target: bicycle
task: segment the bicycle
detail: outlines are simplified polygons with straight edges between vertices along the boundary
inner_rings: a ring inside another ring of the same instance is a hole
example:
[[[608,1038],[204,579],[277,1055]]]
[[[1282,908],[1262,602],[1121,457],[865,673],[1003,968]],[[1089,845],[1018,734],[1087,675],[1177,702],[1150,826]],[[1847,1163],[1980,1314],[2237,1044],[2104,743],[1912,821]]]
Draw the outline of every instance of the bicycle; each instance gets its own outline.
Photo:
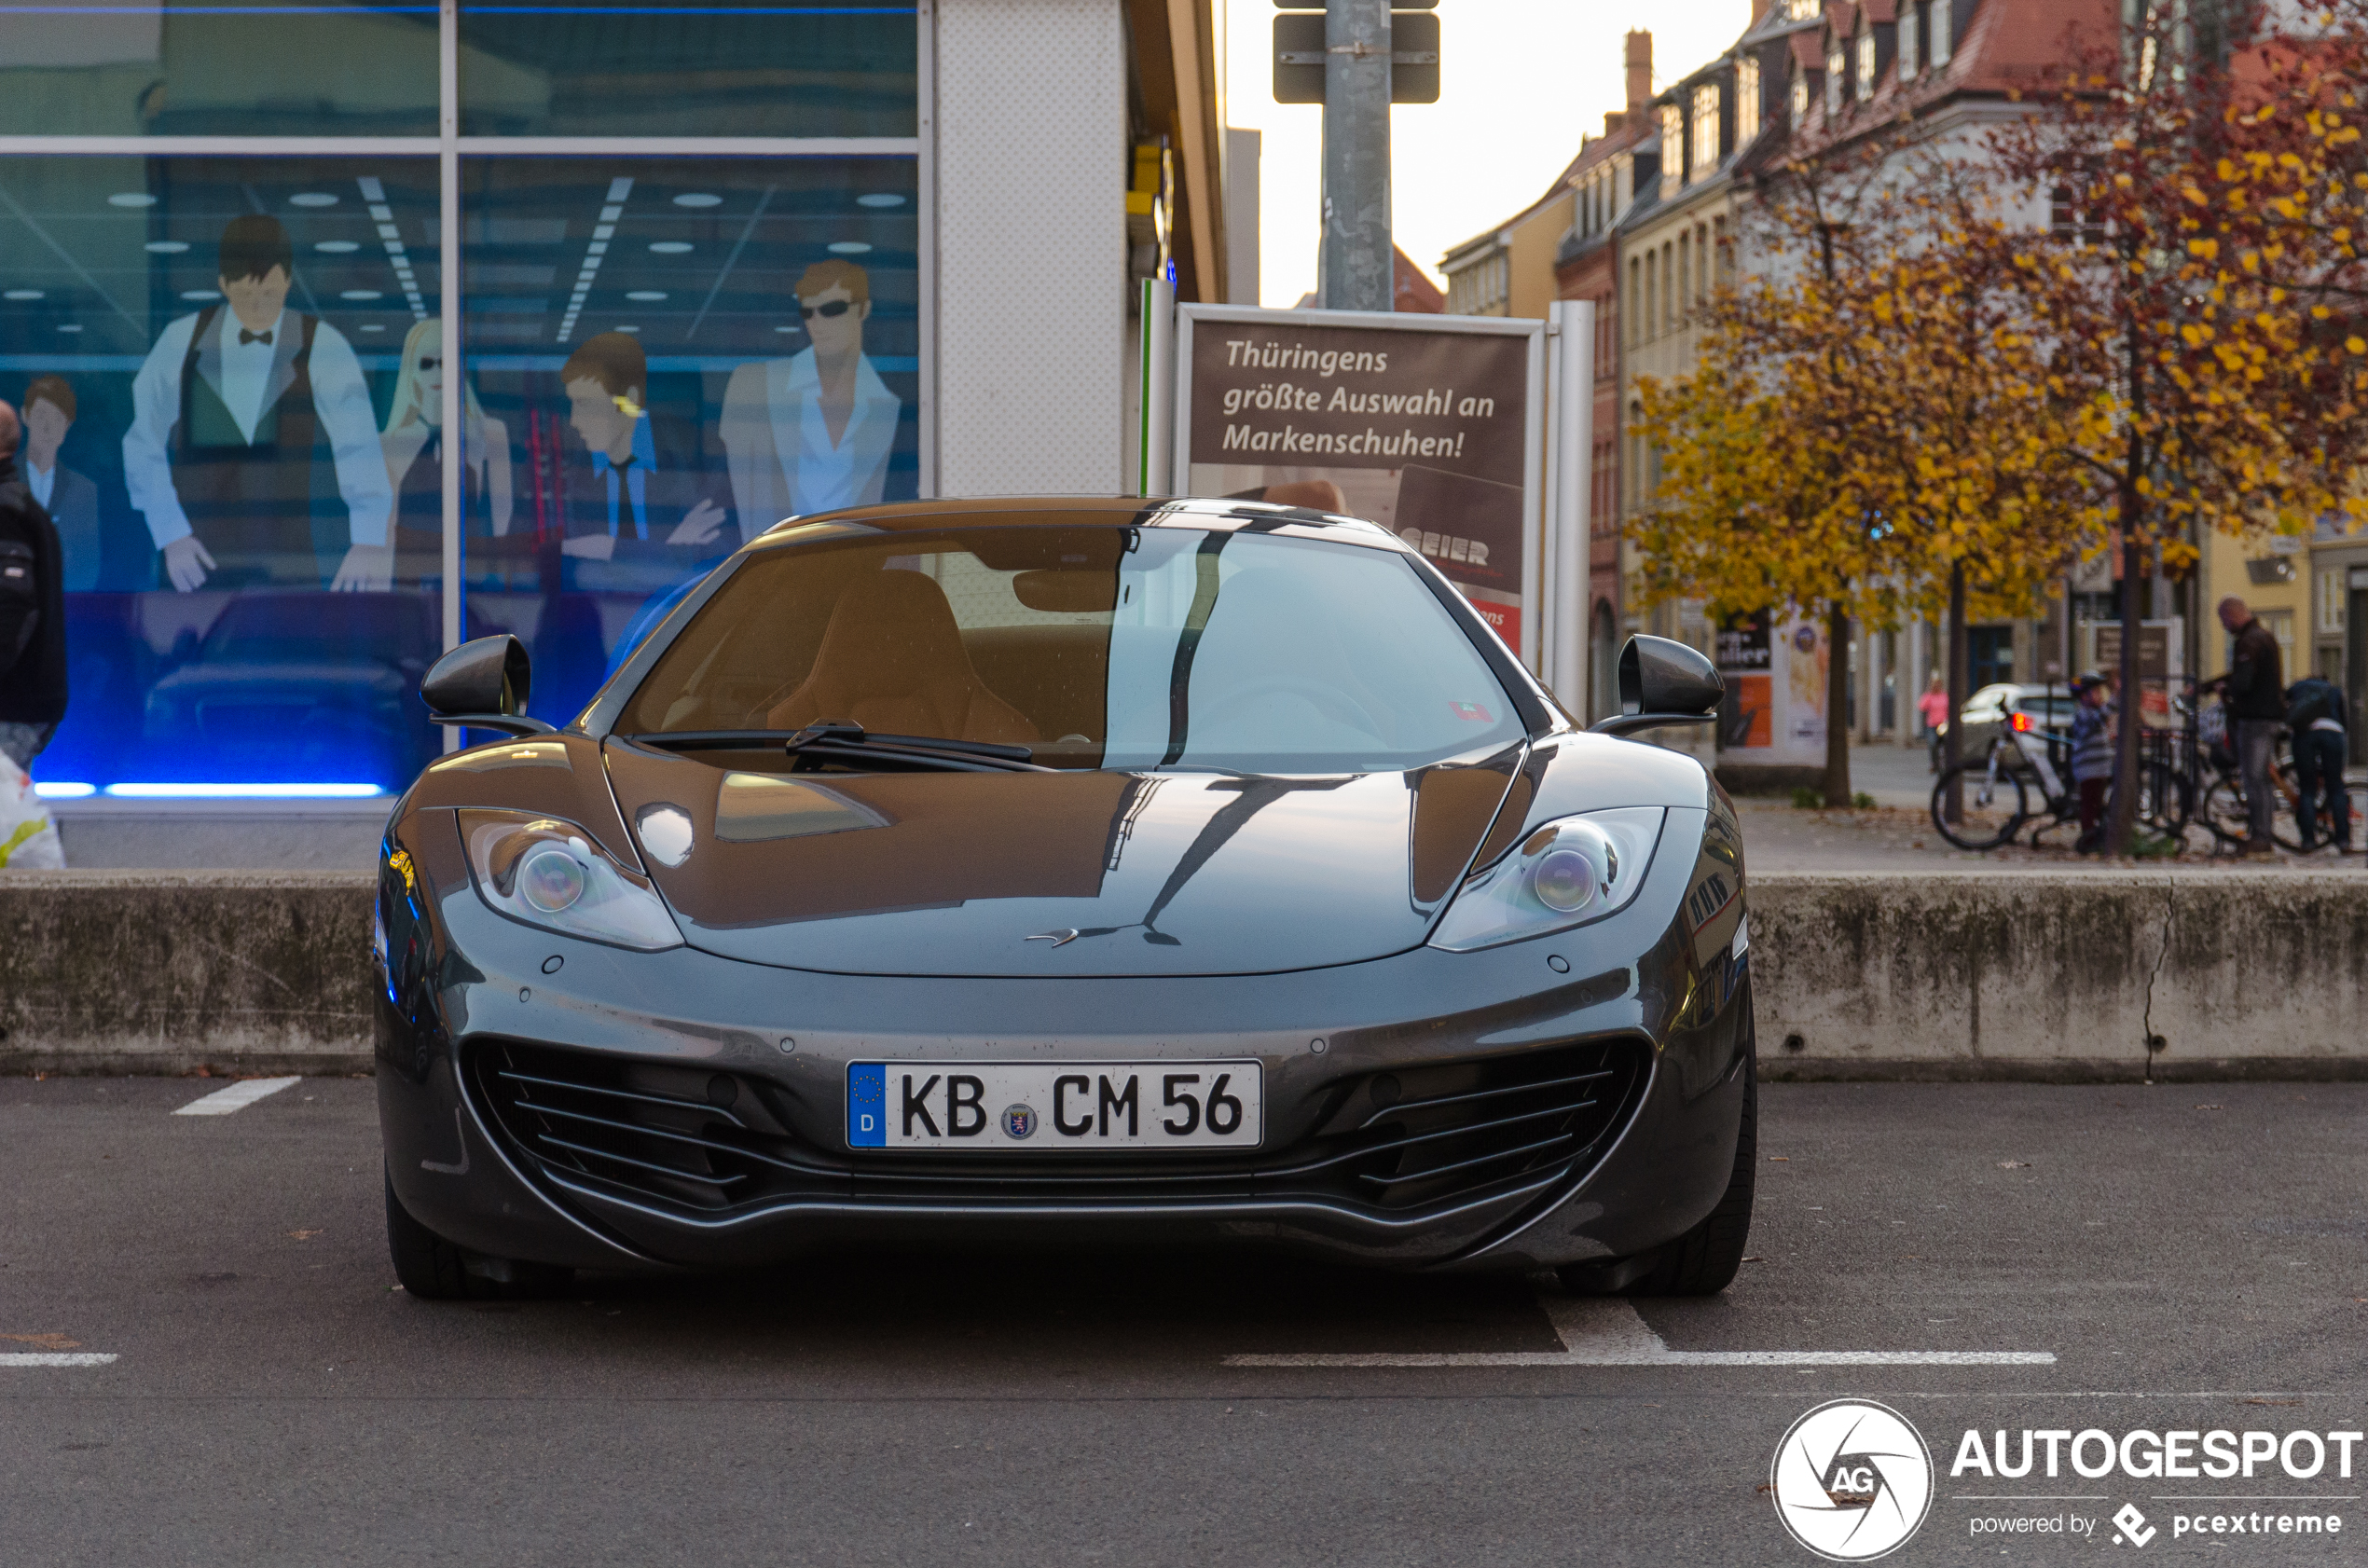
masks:
[[[2202,705],[2182,701],[2191,715],[2204,824],[2222,846],[2241,847],[2251,843],[2250,804],[2245,794],[2240,766],[2223,702]],[[2272,840],[2278,846],[2297,853],[2305,852],[2299,831],[2299,788],[2274,747],[2269,761],[2268,777],[2272,793]]]
[[[1935,830],[1957,848],[1978,852],[1997,848],[2012,841],[2027,822],[2043,818],[2031,828],[2029,843],[2037,848],[2042,834],[2059,827],[2079,825],[2078,791],[2058,771],[2054,756],[2059,748],[2069,754],[2069,735],[2035,726],[2027,713],[2013,712],[2006,732],[1992,740],[1984,757],[1962,761],[1945,771],[1934,788],[1930,811]],[[2184,777],[2161,761],[2141,758],[2138,818],[2150,832],[2181,841],[2193,813],[2194,797]],[[1962,786],[1962,804],[1956,822],[1948,819],[1952,784]]]

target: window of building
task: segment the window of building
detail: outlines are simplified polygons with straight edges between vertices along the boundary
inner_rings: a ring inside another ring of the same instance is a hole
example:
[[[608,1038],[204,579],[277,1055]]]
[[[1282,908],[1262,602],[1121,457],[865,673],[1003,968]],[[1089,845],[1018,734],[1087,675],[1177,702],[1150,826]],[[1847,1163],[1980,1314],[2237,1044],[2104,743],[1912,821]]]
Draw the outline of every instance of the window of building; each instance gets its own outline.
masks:
[[[2321,571],[2318,575],[2319,598],[2319,628],[2321,633],[2340,633],[2345,630],[2347,590],[2346,571]]]
[[[1947,64],[1951,59],[1954,41],[1952,17],[1952,0],[1930,0],[1927,50],[1930,64],[1935,68]]]
[[[1823,0],[1787,0],[1787,19],[1796,21],[1812,19],[1818,14]]]
[[[1662,291],[1663,317],[1661,325],[1664,332],[1674,330],[1680,320],[1680,302],[1678,298],[1677,248],[1674,241],[1666,241],[1661,248],[1661,268],[1664,283]]]
[[[1665,200],[1674,195],[1684,183],[1685,157],[1685,122],[1683,111],[1675,103],[1661,106],[1661,168],[1663,172],[1662,196]]]
[[[533,655],[533,715],[565,723],[672,592],[787,513],[918,494],[921,374],[919,33],[912,5],[785,7],[772,0],[679,8],[650,0],[473,6],[102,6],[0,8],[0,133],[21,138],[0,169],[2,396],[48,410],[27,460],[43,466],[62,537],[76,701],[42,763],[45,780],[394,791],[445,745],[411,692],[425,666],[459,637],[513,631]],[[858,358],[853,407],[822,465],[793,447],[800,419],[825,421],[812,367],[824,346]],[[447,373],[461,389],[457,487],[447,497],[441,414]],[[454,101],[440,100],[436,60],[448,48],[460,60]]]
[[[1758,134],[1761,127],[1761,64],[1756,57],[1747,54],[1738,62],[1736,79],[1736,107],[1737,117],[1736,145],[1740,148],[1749,144]]]
[[[1720,160],[1720,91],[1717,84],[1703,84],[1696,89],[1692,97],[1692,131],[1689,181],[1703,179],[1714,172]]]
[[[1824,111],[1828,117],[1838,117],[1841,112],[1848,74],[1848,62],[1842,41],[1837,36],[1829,42],[1824,78]]]
[[[1870,100],[1875,91],[1877,70],[1877,41],[1870,26],[1864,25],[1856,40],[1856,66],[1854,74],[1855,95],[1860,102]]]
[[[1810,91],[1807,73],[1797,66],[1791,79],[1789,104],[1791,123],[1797,127],[1804,123],[1808,116],[1810,101]]]
[[[1901,7],[1897,27],[1898,73],[1903,83],[1911,78],[1921,70],[1919,57],[1919,9],[1914,4]]]

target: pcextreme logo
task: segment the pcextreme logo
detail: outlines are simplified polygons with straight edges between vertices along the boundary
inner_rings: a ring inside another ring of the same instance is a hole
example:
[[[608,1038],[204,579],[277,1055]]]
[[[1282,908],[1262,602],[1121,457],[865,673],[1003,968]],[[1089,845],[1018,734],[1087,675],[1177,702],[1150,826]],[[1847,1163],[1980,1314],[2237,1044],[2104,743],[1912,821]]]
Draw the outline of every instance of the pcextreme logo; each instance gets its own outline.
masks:
[[[1842,1399],[1817,1406],[1795,1423],[1780,1441],[1771,1464],[1770,1491],[1780,1521],[1799,1545],[1827,1561],[1861,1563],[1883,1557],[1910,1539],[1924,1521],[1934,1496],[1934,1468],[1928,1449],[1916,1428],[1895,1410],[1871,1401]]]

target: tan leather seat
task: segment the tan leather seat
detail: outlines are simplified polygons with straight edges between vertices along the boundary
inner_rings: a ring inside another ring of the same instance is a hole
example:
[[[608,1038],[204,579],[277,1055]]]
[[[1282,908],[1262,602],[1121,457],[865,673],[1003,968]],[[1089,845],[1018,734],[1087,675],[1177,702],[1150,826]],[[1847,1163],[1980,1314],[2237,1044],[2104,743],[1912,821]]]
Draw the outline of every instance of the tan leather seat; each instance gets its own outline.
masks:
[[[837,601],[808,678],[770,710],[767,722],[776,729],[793,729],[823,720],[847,720],[874,732],[1024,745],[1042,738],[1027,718],[987,688],[972,668],[945,595],[932,578],[907,570],[888,570],[855,583]]]

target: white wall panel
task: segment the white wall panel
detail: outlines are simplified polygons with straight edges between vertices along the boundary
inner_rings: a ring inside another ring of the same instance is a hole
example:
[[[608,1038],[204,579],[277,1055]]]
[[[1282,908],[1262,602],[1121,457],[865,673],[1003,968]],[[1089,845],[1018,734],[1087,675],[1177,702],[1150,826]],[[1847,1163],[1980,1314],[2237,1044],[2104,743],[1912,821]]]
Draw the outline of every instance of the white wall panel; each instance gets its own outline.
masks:
[[[1123,239],[1125,65],[1119,0],[936,0],[937,489],[941,494],[1117,493],[1122,489],[1120,435],[1125,326]]]

